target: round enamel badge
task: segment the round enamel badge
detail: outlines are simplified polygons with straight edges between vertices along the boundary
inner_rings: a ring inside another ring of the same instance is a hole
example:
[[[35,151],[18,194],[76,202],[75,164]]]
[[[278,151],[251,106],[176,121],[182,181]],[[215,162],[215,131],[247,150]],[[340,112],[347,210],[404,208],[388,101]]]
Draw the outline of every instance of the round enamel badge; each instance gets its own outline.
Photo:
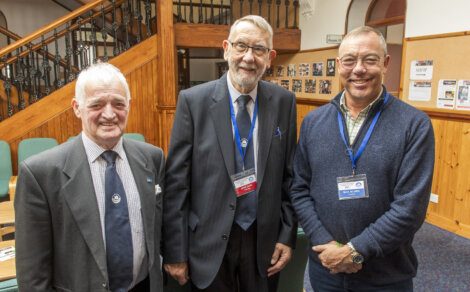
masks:
[[[120,203],[121,199],[120,195],[116,193],[112,196],[112,201],[115,205],[116,204]]]

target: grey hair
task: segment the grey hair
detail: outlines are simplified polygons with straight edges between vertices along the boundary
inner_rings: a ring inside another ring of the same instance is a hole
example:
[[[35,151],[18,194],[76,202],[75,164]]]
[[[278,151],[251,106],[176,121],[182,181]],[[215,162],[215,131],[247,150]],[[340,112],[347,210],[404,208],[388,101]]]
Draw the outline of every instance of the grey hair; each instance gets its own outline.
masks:
[[[263,17],[256,15],[248,15],[235,21],[231,27],[228,39],[231,41],[235,37],[236,29],[237,25],[241,22],[249,22],[253,24],[259,28],[264,32],[268,33],[269,37],[268,42],[269,49],[273,49],[273,30],[271,26]]]
[[[387,55],[387,44],[385,39],[382,33],[378,30],[372,27],[366,26],[362,26],[357,28],[356,28],[351,31],[348,33],[346,35],[343,39],[340,45],[340,49],[344,42],[349,39],[354,37],[370,33],[373,33],[377,35],[379,39],[380,45],[384,51],[384,55]]]
[[[126,79],[120,70],[112,64],[103,62],[100,62],[93,64],[81,71],[77,79],[75,87],[75,98],[80,106],[83,105],[86,98],[86,91],[87,87],[97,85],[103,85],[107,87],[112,87],[116,81],[121,84],[125,91],[126,95],[126,101],[129,101],[131,98],[129,87],[127,83]]]

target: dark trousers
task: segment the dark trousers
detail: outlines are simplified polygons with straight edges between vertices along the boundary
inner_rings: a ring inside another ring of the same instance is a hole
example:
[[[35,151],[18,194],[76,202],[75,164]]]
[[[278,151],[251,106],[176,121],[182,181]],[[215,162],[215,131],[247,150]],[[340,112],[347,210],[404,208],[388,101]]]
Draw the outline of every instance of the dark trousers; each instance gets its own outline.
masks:
[[[236,224],[233,225],[224,258],[217,274],[213,282],[205,289],[199,289],[192,284],[192,291],[211,292],[275,292],[277,289],[279,274],[269,277],[261,277],[258,272],[256,256],[256,240],[257,236],[256,227],[256,220],[246,232]]]
[[[145,279],[135,285],[129,292],[149,292],[150,290],[150,282],[149,277],[148,275]]]
[[[413,292],[413,284],[412,279],[385,285],[373,285],[364,281],[352,280],[344,274],[332,274],[320,264],[310,259],[309,260],[309,275],[311,284],[314,292],[373,292]]]

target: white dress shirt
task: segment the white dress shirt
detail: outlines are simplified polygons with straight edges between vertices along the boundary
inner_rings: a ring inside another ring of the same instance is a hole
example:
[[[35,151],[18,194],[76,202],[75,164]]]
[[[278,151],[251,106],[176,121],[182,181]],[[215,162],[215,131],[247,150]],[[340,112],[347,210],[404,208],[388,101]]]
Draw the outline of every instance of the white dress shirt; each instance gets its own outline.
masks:
[[[147,272],[144,267],[142,272],[140,269],[143,265],[146,252],[142,217],[141,212],[141,203],[139,193],[125,152],[123,147],[122,137],[112,150],[118,154],[116,161],[116,166],[117,172],[122,181],[127,198],[130,224],[131,228],[133,249],[133,281],[130,287],[131,288],[137,283],[141,281],[147,276]],[[94,142],[82,132],[82,138],[90,167],[93,183],[98,204],[103,239],[106,247],[105,224],[105,172],[107,163],[100,155],[107,150],[101,147]]]

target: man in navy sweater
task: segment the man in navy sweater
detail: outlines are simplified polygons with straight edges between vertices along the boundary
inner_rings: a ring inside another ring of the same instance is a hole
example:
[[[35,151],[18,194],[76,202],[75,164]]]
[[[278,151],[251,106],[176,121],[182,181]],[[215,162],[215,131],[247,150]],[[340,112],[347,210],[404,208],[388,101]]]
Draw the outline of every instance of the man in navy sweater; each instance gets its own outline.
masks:
[[[413,236],[423,223],[430,195],[434,161],[434,137],[431,122],[424,113],[390,95],[381,83],[390,61],[384,38],[380,32],[370,27],[360,27],[346,35],[339,48],[339,56],[336,61],[344,91],[339,94],[328,104],[308,114],[302,124],[299,142],[294,161],[294,179],[290,196],[299,220],[313,247],[309,257],[309,273],[313,289],[317,292],[328,291],[413,291],[412,279],[417,272],[417,259],[412,247]]]

